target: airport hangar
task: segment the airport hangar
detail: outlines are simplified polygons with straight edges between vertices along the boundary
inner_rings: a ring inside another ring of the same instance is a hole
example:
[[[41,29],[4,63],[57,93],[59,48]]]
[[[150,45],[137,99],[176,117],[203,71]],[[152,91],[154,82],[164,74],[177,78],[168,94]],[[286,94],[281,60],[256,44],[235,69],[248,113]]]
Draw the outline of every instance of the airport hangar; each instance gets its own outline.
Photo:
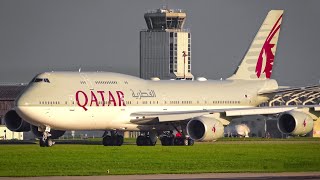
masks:
[[[6,112],[10,110],[14,107],[14,103],[15,99],[23,90],[26,86],[25,84],[7,84],[5,85],[0,85],[0,139],[15,139],[22,140],[24,139],[23,134],[25,133],[21,132],[12,132],[6,128],[3,119],[2,119]]]

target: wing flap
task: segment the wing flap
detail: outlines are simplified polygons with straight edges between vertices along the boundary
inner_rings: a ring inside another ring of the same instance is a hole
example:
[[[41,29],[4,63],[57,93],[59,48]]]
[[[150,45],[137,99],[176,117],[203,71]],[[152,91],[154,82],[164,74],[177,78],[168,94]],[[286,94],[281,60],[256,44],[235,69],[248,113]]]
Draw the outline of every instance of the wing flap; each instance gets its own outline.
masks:
[[[149,119],[153,119],[157,118],[158,119],[158,123],[161,122],[165,122],[176,121],[187,120],[196,117],[208,114],[210,114],[210,112],[201,110],[199,111],[189,111],[171,112],[143,112],[135,113],[131,114],[131,122],[137,124],[137,122],[141,121],[141,122],[146,120]]]
[[[157,117],[143,117],[145,118],[131,119],[130,121],[131,123],[141,125],[151,125],[158,124],[159,122],[159,118]]]
[[[297,109],[297,107],[259,107],[261,108],[257,108],[241,109],[228,111],[227,109],[226,114],[226,116],[241,116],[258,115],[263,115],[276,114],[288,111],[295,109]]]

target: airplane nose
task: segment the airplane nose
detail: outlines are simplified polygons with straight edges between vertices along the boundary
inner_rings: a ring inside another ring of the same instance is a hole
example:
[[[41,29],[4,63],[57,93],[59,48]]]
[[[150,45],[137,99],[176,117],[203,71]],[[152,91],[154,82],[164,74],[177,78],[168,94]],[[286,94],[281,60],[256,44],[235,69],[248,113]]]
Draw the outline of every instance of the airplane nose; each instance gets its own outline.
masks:
[[[19,95],[17,99],[16,97],[15,103],[15,107],[27,106],[30,105],[30,101],[31,102],[26,93],[22,93],[20,96]]]

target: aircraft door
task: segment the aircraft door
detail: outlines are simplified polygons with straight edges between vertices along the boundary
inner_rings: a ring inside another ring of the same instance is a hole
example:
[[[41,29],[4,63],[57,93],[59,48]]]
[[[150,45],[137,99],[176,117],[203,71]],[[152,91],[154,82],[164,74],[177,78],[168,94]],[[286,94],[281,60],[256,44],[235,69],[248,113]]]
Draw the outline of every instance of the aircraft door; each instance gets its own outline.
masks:
[[[202,97],[202,102],[200,102],[204,105],[202,106],[203,110],[211,109],[210,108],[208,104],[209,104],[206,98],[204,97]]]
[[[80,74],[82,78],[86,83],[86,84],[90,90],[94,90],[93,84],[92,83],[89,78],[87,74],[83,73],[80,73]]]
[[[74,111],[75,109],[75,104],[74,95],[69,95],[69,109],[70,111]]]

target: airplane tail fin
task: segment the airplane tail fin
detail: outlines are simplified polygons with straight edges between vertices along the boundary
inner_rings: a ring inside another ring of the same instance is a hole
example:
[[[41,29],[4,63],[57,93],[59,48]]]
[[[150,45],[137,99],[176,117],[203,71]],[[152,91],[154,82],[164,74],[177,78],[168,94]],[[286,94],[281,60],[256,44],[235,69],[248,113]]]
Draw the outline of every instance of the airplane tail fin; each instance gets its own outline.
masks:
[[[233,75],[229,79],[234,79],[255,80],[261,80],[270,79],[272,71],[277,45],[280,29],[281,22],[282,20],[283,10],[271,10],[269,12],[260,28],[250,46],[248,50],[237,69]]]

